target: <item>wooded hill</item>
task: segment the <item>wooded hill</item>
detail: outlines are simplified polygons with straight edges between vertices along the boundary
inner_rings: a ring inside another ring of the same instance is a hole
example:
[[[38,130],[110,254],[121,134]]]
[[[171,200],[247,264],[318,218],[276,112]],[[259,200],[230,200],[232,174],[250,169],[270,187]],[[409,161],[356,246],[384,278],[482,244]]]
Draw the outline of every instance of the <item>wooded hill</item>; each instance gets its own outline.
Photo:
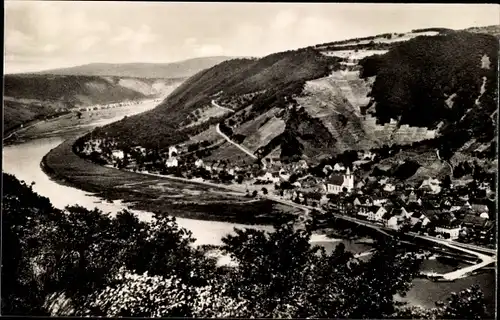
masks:
[[[343,97],[339,103],[345,105],[336,113],[350,112],[329,118],[330,124],[300,112],[289,112],[291,105],[299,106],[295,98],[306,95],[303,85],[310,80],[322,78],[342,68],[343,58],[322,55],[319,49],[309,47],[302,49],[273,54],[259,59],[240,59],[230,60],[196,74],[181,85],[158,108],[108,126],[98,132],[110,134],[130,144],[164,148],[169,145],[187,141],[190,137],[207,131],[211,125],[222,122],[221,128],[228,129],[231,122],[257,130],[263,126],[250,123],[271,109],[283,111],[281,118],[285,123],[285,130],[265,145],[260,147],[259,156],[263,156],[281,146],[280,157],[300,158],[340,152],[337,139],[353,128],[359,128],[359,138],[366,140],[368,135],[362,128],[362,120]],[[495,37],[484,33],[474,33],[437,28],[412,31],[418,35],[407,41],[401,41],[389,44],[387,54],[363,58],[359,64],[361,78],[375,77],[368,104],[360,107],[363,112],[373,113],[381,125],[393,118],[397,121],[397,127],[404,124],[432,129],[441,124],[438,136],[447,137],[433,142],[439,146],[451,137],[460,142],[446,148],[452,152],[473,138],[486,143],[493,139],[496,125],[494,114],[497,109],[497,82],[498,42]],[[184,128],[186,118],[197,109],[209,106],[212,99],[225,102],[232,101],[228,105],[238,113],[209,119],[204,123]],[[441,32],[437,35],[427,37],[423,32]],[[349,140],[345,140],[343,149],[349,148]],[[245,137],[239,132],[238,140],[244,141]],[[335,135],[331,136],[333,125]],[[253,132],[245,132],[246,137]]]

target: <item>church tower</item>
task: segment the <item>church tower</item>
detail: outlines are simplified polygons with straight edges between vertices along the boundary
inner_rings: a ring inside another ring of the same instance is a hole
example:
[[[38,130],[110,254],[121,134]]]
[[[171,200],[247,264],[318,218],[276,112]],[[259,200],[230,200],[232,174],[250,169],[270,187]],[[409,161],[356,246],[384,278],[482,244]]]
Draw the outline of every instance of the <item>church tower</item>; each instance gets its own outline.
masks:
[[[342,187],[346,187],[349,192],[354,188],[354,177],[351,173],[349,167],[348,167],[344,176],[344,182]]]

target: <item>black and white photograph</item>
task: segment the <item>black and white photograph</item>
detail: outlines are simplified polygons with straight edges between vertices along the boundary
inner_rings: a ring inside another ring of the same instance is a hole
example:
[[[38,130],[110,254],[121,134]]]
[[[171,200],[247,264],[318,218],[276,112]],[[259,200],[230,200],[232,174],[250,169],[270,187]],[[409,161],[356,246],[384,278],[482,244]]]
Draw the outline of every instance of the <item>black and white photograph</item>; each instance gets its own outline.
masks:
[[[29,1],[4,0],[4,42],[0,316],[173,318],[475,319],[496,319],[499,47],[500,43],[500,6],[496,4],[297,3],[289,2]]]

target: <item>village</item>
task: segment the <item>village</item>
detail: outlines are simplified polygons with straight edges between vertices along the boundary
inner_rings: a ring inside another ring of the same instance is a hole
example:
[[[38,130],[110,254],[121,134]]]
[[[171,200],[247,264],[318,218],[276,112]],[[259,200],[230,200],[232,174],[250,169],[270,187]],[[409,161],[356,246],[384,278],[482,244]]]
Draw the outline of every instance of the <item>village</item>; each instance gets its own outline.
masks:
[[[289,163],[285,163],[277,159],[267,158],[243,165],[236,165],[224,160],[206,163],[191,152],[184,146],[171,146],[166,153],[141,147],[127,148],[114,141],[103,139],[80,139],[75,145],[75,150],[80,156],[105,166],[149,174],[157,174],[187,179],[192,181],[223,185],[246,193],[246,197],[274,197],[283,201],[287,201],[355,218],[392,229],[397,230],[403,227],[418,234],[494,248],[496,241],[495,218],[494,193],[489,182],[476,178],[467,184],[454,185],[448,176],[440,180],[431,176],[417,183],[410,183],[388,176],[368,176],[361,174],[365,168],[375,161],[378,156],[376,151],[350,151],[356,160],[347,165],[344,161],[332,164],[311,166],[304,160]]]

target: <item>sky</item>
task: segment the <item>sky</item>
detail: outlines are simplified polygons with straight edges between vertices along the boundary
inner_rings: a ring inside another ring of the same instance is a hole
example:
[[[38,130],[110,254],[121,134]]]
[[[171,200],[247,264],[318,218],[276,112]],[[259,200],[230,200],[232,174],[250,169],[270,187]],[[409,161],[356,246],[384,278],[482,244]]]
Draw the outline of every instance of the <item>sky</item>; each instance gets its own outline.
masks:
[[[452,5],[430,4],[425,5],[405,4],[265,3],[211,3],[68,1],[41,1],[5,0],[4,51],[5,73],[27,72],[99,62],[115,63],[136,62],[165,63],[206,56],[263,56],[268,54],[332,41],[392,32],[405,32],[415,28],[444,27],[453,29],[500,24],[500,10],[498,5],[480,5],[468,4]]]

